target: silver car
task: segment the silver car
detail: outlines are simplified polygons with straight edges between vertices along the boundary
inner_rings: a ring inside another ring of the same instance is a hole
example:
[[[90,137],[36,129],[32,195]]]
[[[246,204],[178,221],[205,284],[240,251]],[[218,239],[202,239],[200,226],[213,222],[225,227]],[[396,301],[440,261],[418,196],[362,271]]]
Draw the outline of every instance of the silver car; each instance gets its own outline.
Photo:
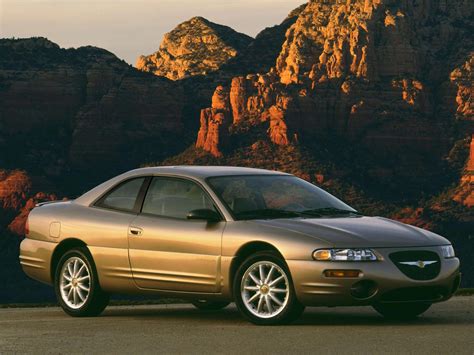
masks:
[[[444,301],[451,297],[460,284],[459,262],[449,241],[431,232],[381,217],[367,217],[318,187],[289,174],[264,170],[230,167],[196,167],[182,166],[137,169],[113,178],[72,201],[41,204],[31,211],[27,225],[27,236],[21,244],[20,264],[30,277],[54,285],[58,300],[65,312],[73,316],[95,316],[100,314],[108,304],[110,294],[159,295],[189,300],[200,309],[220,309],[234,301],[242,314],[256,324],[286,323],[296,319],[307,306],[371,305],[384,316],[400,318],[414,317],[426,311],[432,303]]]

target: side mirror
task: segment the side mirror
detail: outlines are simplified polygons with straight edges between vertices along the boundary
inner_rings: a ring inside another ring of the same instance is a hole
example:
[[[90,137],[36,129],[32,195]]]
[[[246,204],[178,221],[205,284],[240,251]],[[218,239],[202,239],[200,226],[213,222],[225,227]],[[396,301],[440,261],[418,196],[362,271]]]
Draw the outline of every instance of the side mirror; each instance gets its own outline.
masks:
[[[218,213],[213,210],[209,209],[197,209],[189,212],[187,216],[188,221],[189,220],[204,220],[210,222],[217,222],[221,221],[221,217]]]

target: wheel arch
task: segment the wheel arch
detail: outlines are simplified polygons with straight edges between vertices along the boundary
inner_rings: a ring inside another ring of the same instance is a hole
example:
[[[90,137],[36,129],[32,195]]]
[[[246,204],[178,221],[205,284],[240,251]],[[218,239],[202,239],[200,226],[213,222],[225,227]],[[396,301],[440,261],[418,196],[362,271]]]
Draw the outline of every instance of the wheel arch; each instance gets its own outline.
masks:
[[[239,267],[244,260],[251,255],[257,252],[266,251],[271,251],[275,252],[280,256],[283,261],[285,261],[285,259],[280,251],[275,246],[270,243],[263,241],[253,241],[242,245],[236,253],[232,261],[230,266],[229,279],[229,284],[231,293],[233,293],[233,286],[235,275]]]
[[[79,247],[84,247],[88,250],[91,257],[92,257],[86,243],[79,239],[75,238],[69,238],[62,241],[58,244],[54,250],[51,260],[50,269],[50,276],[53,283],[54,283],[56,268],[59,261],[64,253],[74,248]]]

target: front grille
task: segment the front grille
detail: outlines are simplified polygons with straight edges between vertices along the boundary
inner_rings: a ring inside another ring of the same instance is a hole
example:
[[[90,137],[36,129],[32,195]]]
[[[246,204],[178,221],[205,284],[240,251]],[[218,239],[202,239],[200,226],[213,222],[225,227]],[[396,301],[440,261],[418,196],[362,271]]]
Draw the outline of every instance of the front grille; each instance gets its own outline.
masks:
[[[402,288],[386,292],[381,297],[380,301],[385,302],[399,302],[422,301],[438,301],[448,296],[449,290],[445,289],[447,288],[432,286],[428,286],[424,287],[418,287]]]
[[[440,259],[437,253],[430,251],[401,251],[399,252],[395,252],[389,255],[390,258],[403,274],[414,280],[430,280],[435,278],[440,273],[441,264]]]

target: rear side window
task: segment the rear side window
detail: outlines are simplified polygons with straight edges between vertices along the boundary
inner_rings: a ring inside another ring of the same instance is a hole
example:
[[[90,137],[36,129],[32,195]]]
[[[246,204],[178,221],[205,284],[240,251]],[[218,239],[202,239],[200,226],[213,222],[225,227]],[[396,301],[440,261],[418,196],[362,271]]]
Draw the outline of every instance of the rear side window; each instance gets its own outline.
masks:
[[[146,214],[181,219],[186,219],[189,212],[198,209],[211,209],[216,211],[213,203],[200,186],[193,182],[187,180],[172,178],[154,177],[149,188],[143,205],[142,212]]]
[[[116,210],[124,211],[129,212],[133,212],[136,204],[138,195],[143,184],[146,178],[137,178],[126,181],[114,188],[99,200],[95,205],[99,207]]]

